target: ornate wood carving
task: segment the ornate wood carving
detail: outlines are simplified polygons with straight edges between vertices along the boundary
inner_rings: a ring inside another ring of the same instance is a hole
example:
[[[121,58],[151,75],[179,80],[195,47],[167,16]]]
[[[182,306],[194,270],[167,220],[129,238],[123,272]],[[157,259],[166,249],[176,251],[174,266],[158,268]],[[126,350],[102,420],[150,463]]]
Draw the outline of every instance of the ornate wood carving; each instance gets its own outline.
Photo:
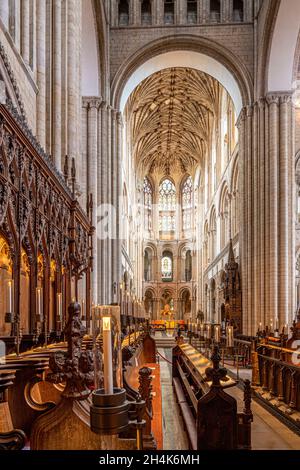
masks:
[[[80,319],[80,304],[76,303],[72,303],[68,309],[68,321],[64,331],[68,345],[68,350],[55,352],[50,358],[49,365],[52,373],[47,376],[47,380],[53,383],[57,383],[66,382],[66,386],[62,394],[65,398],[84,399],[89,395],[91,391],[88,387],[92,385],[94,381],[93,364],[93,356],[92,351],[88,350],[84,351],[81,350],[83,337],[86,331]]]
[[[49,321],[49,304],[50,266],[53,259],[56,263],[56,272],[65,274],[64,295],[64,305],[68,305],[71,299],[70,277],[75,277],[75,287],[77,292],[77,283],[83,273],[87,273],[86,293],[87,317],[87,326],[90,320],[89,303],[89,274],[92,267],[92,247],[91,243],[93,230],[88,216],[83,212],[62,176],[55,167],[51,159],[44,151],[35,139],[28,127],[24,117],[19,115],[16,109],[9,102],[7,106],[0,105],[0,231],[8,243],[13,264],[15,321],[20,324],[20,280],[21,252],[24,248],[30,262],[30,304],[31,318],[28,322],[30,329],[26,334],[34,334],[39,326],[49,334],[49,327],[51,323],[59,334],[64,323],[65,314],[59,323],[52,310],[53,319]],[[44,274],[42,281],[46,300],[44,304],[44,325],[38,325],[35,310],[35,288],[37,284],[37,260],[39,252],[43,254]],[[60,273],[55,283],[56,292],[62,292],[62,277]],[[73,182],[75,173],[73,168]]]

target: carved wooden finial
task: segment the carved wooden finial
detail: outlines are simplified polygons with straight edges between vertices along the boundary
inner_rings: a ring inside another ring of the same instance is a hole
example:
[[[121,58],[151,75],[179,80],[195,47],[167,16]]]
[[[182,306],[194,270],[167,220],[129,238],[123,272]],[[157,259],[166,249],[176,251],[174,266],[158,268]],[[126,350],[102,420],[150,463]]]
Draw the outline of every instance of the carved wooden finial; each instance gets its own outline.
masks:
[[[62,396],[78,400],[86,398],[90,394],[91,390],[87,387],[94,383],[93,353],[89,350],[81,351],[83,337],[86,331],[81,322],[81,307],[79,303],[75,302],[69,305],[68,312],[68,320],[64,330],[68,345],[68,351],[57,351],[50,357],[49,366],[52,372],[47,376],[47,380],[53,383],[59,383],[66,382],[66,386]]]
[[[90,222],[92,225],[93,213],[93,195],[91,192],[89,196],[89,200],[88,202],[89,208],[88,213],[90,218]]]
[[[219,351],[219,348],[216,344],[213,349],[213,354],[212,352],[211,360],[213,364],[213,367],[208,367],[205,371],[208,381],[212,381],[212,387],[219,387],[221,386],[220,381],[225,378],[227,374],[227,370],[224,368],[220,368],[220,364],[221,358]]]
[[[76,170],[75,159],[73,156],[72,160],[71,169],[71,184],[72,192],[73,196],[75,196],[75,192],[76,178]]]
[[[151,384],[152,380],[152,376],[151,378],[152,373],[151,369],[147,367],[142,367],[139,371],[139,388],[138,390],[140,394],[142,399],[146,402],[146,406],[148,410],[151,410],[152,406],[152,396],[151,394],[152,390],[152,386]]]

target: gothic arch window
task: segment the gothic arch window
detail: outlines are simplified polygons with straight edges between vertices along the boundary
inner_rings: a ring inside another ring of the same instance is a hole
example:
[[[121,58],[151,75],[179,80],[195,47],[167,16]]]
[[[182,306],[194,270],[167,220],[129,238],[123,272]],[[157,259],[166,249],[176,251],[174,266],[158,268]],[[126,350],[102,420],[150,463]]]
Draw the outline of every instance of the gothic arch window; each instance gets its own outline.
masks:
[[[118,11],[118,20],[119,26],[128,26],[129,24],[129,1],[127,0],[119,0]]]
[[[174,24],[175,20],[175,4],[174,0],[164,0],[164,24],[166,25],[170,25]]]
[[[146,230],[151,231],[152,229],[152,212],[153,194],[152,187],[148,178],[145,177],[144,180],[143,188],[144,196],[145,218],[145,226]]]
[[[217,239],[216,228],[216,213],[214,207],[211,214],[210,223],[210,250],[209,255],[210,261],[213,261],[216,256],[217,252],[217,248],[216,243]]]
[[[197,8],[198,4],[197,0],[188,0],[187,3],[187,23],[190,24],[196,24],[197,22]]]
[[[239,223],[239,215],[238,211],[239,207],[238,192],[238,179],[239,175],[238,170],[238,164],[236,163],[233,174],[232,190],[231,211],[231,229],[232,237],[233,237],[238,233]]]
[[[173,279],[173,256],[171,252],[169,251],[164,251],[162,256],[161,265],[161,275],[162,281],[172,281]]]
[[[161,183],[159,189],[159,230],[162,232],[166,232],[175,231],[176,205],[176,189],[174,183],[170,179],[166,178]]]
[[[203,263],[205,268],[208,265],[209,261],[209,252],[208,254],[209,248],[208,250],[209,242],[209,233],[208,224],[206,221],[204,228],[204,232],[203,251]]]
[[[153,307],[154,301],[153,294],[151,290],[147,290],[144,297],[144,304],[146,313],[152,318],[154,311]]]
[[[151,280],[152,276],[152,251],[150,248],[146,248],[144,252],[144,280],[148,282]]]
[[[221,9],[220,0],[210,0],[210,18],[212,22],[220,22],[220,15]]]
[[[192,223],[193,195],[193,181],[191,176],[188,176],[185,180],[183,185],[182,188],[182,226],[184,231],[189,230],[192,228]]]
[[[191,310],[191,296],[189,290],[184,290],[182,294],[182,299],[181,297],[182,305],[182,319],[187,318],[190,316]]]
[[[151,0],[143,0],[141,3],[141,21],[142,25],[151,25],[152,23],[152,9]]]
[[[227,188],[226,187],[223,191],[221,202],[221,209],[220,213],[221,221],[221,249],[223,249],[226,245],[228,243],[229,237],[229,197]]]
[[[191,250],[189,250],[186,252],[185,263],[185,280],[186,282],[190,282],[192,279],[192,257]]]
[[[244,14],[244,4],[243,0],[233,0],[233,21],[236,22],[243,22]]]

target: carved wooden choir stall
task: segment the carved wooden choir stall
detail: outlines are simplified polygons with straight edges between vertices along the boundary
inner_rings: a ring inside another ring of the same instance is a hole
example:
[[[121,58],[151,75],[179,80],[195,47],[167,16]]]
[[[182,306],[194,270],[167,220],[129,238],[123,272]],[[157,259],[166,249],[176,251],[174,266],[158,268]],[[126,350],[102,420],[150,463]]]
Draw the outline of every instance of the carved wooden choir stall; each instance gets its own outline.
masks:
[[[251,424],[253,417],[250,406],[251,402],[251,389],[249,380],[245,381],[244,398],[245,407],[242,413],[238,412],[236,399],[226,393],[225,389],[235,386],[237,382],[228,376],[226,369],[219,367],[220,357],[218,347],[214,347],[211,361],[204,356],[189,344],[181,344],[173,349],[173,386],[181,412],[189,440],[190,448],[194,450],[208,449],[212,450],[225,449],[251,449]]]

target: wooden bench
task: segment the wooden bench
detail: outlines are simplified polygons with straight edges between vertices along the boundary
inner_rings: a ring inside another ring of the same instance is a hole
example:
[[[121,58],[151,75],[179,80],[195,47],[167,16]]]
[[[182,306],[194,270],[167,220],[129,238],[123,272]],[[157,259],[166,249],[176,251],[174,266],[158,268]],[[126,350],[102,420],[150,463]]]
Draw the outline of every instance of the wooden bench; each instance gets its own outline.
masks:
[[[197,450],[197,441],[196,422],[190,407],[186,400],[185,394],[181,385],[179,377],[173,377],[173,386],[176,394],[177,402],[180,408],[180,410],[184,423],[186,431],[188,436],[190,448],[193,450]]]
[[[186,398],[184,392],[180,383],[180,379],[178,377],[174,377],[173,380],[173,386],[175,390],[177,401],[179,403],[186,402]]]
[[[182,413],[182,415],[185,425],[186,431],[188,435],[190,446],[192,450],[197,450],[197,433],[196,422],[190,407],[188,403],[186,402],[180,402],[179,405],[181,409]]]

